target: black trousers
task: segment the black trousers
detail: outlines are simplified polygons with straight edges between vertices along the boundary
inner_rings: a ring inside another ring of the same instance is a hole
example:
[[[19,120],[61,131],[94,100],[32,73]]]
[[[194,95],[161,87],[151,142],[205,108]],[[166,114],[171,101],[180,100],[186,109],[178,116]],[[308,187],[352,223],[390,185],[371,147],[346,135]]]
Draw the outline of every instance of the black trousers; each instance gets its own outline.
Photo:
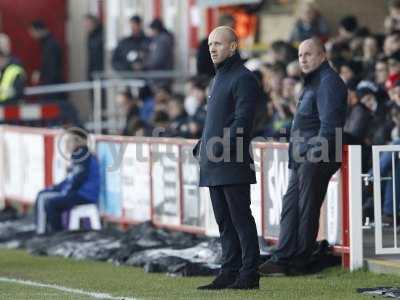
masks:
[[[250,184],[234,185],[209,187],[214,213],[219,229],[222,247],[222,260],[221,273],[231,273],[235,275],[239,274],[240,277],[245,278],[251,277],[257,274],[258,263],[260,254],[256,226],[250,207]]]
[[[314,249],[319,227],[320,210],[325,197],[330,179],[339,168],[341,164],[335,163],[314,163],[306,162],[301,164],[297,169],[291,170],[288,189],[283,198],[283,204],[280,223],[280,232],[278,245],[277,249],[274,253],[272,260],[282,265],[293,264],[299,266],[305,266],[308,262]]]

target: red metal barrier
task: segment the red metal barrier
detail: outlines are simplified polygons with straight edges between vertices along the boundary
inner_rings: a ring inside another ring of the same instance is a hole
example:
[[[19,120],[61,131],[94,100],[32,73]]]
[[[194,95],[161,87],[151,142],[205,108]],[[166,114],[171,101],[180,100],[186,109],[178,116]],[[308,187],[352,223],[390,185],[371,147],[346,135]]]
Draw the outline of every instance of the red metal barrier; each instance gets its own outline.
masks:
[[[150,219],[156,226],[170,229],[203,234],[207,231],[206,224],[204,227],[184,224],[185,216],[185,200],[182,160],[184,146],[194,146],[195,140],[179,139],[136,137],[108,136],[100,135],[94,137],[96,144],[103,142],[121,144],[134,144],[138,145],[143,144],[148,145],[149,149],[149,168],[148,172],[149,180],[149,187],[144,187],[149,189],[149,200]],[[153,173],[153,167],[156,162],[154,157],[152,147],[154,145],[165,145],[176,146],[178,150],[177,182],[179,190],[179,195],[177,199],[177,208],[178,224],[169,224],[159,220],[156,214],[155,199],[155,189],[154,182],[156,174]],[[267,178],[266,167],[269,167],[267,158],[267,154],[271,156],[271,151],[276,151],[276,153],[285,153],[288,144],[272,143],[254,143],[254,148],[260,149],[260,165],[261,171],[260,176],[261,182],[260,186],[261,198],[260,208],[261,212],[261,224],[260,233],[266,240],[272,243],[276,242],[278,236],[270,235],[270,229],[266,222],[268,198],[266,196],[269,188]],[[341,191],[342,201],[342,210],[341,221],[342,235],[340,243],[334,246],[334,251],[343,256],[343,266],[349,268],[349,216],[348,193],[348,153],[347,146],[344,150],[341,181],[337,188],[342,187]],[[10,126],[2,126],[3,132],[11,132],[25,134],[38,134],[44,136],[43,151],[45,158],[44,168],[45,174],[44,185],[48,186],[54,183],[53,168],[53,158],[57,150],[55,147],[55,141],[56,135],[61,131],[55,130]],[[123,207],[122,214],[118,217],[103,212],[102,216],[106,221],[118,223],[124,228],[130,225],[139,223],[139,221],[128,217]],[[28,205],[32,205],[32,199],[25,199],[22,197],[15,197],[6,199]]]
[[[21,104],[19,105],[10,105],[0,106],[0,122],[21,121],[46,121],[58,119],[61,117],[61,111],[59,105],[55,104]]]

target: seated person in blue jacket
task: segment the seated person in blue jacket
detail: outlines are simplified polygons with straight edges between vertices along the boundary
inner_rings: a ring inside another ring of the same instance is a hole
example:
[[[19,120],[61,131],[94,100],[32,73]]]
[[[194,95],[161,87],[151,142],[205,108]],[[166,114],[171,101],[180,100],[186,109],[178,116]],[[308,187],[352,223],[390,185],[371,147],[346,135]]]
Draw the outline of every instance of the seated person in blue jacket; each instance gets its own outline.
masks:
[[[83,130],[76,128],[74,129],[67,129],[65,138],[67,155],[70,155],[70,166],[68,170],[66,179],[60,183],[42,191],[38,194],[35,206],[36,222],[36,230],[38,234],[63,230],[62,221],[62,213],[80,204],[97,204],[99,193],[99,167],[97,159],[90,151],[87,145],[87,137]]]

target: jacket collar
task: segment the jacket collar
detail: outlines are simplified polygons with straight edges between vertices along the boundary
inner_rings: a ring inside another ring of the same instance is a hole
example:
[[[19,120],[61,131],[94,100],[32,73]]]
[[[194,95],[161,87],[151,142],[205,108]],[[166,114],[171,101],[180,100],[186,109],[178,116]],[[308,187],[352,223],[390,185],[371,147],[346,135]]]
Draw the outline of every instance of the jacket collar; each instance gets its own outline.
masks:
[[[311,82],[313,79],[319,77],[320,73],[324,71],[325,70],[330,68],[330,66],[327,60],[325,60],[319,67],[310,73],[308,74],[303,74],[304,82],[307,83]]]
[[[218,73],[222,72],[226,72],[228,70],[235,64],[239,62],[241,62],[241,58],[237,50],[236,53],[230,57],[229,57],[222,62],[217,65],[215,65],[216,71]]]

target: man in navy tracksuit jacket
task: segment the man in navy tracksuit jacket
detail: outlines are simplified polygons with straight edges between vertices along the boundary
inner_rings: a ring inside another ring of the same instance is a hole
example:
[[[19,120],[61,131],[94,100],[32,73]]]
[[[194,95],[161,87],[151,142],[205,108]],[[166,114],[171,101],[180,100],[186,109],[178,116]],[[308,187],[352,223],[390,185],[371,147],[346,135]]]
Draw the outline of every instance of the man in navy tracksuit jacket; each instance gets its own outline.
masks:
[[[97,204],[99,193],[99,167],[97,159],[89,150],[86,144],[87,143],[86,136],[79,130],[68,130],[67,145],[71,153],[71,165],[68,171],[66,179],[58,184],[39,192],[35,207],[37,231],[40,234],[48,232],[58,231],[62,230],[62,213],[80,204]]]
[[[347,90],[346,86],[339,76],[327,63],[324,47],[319,40],[309,39],[300,44],[299,51],[299,61],[304,77],[304,88],[297,105],[297,110],[292,124],[289,151],[289,166],[291,170],[288,188],[283,200],[280,224],[279,244],[271,259],[258,268],[261,274],[286,273],[293,268],[303,270],[308,265],[312,253],[315,249],[315,244],[319,228],[320,209],[324,200],[329,182],[334,173],[340,168],[341,162],[342,141],[341,136],[345,122],[347,103]]]

